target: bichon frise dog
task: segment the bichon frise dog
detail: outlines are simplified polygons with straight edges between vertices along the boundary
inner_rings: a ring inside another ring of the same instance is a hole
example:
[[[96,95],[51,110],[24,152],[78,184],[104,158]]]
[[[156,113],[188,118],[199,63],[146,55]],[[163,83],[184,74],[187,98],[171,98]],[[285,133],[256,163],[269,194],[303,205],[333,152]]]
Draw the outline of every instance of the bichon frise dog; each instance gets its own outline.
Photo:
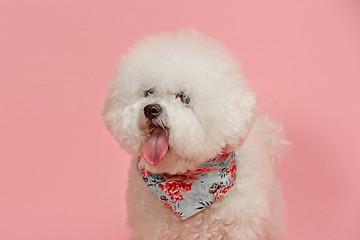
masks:
[[[106,126],[123,148],[134,155],[130,168],[127,196],[129,223],[133,230],[131,239],[157,240],[164,239],[204,239],[279,240],[283,234],[283,199],[273,160],[287,142],[282,137],[281,125],[270,122],[267,117],[257,115],[255,110],[256,100],[239,71],[237,62],[225,47],[213,39],[209,38],[194,30],[181,30],[175,33],[164,33],[143,39],[133,47],[120,63],[106,99],[103,114]]]

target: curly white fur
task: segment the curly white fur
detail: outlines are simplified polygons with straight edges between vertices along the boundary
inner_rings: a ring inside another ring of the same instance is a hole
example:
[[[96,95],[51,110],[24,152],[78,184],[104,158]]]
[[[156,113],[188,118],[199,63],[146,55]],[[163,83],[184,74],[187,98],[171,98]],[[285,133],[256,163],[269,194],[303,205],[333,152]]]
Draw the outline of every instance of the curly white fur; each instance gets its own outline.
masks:
[[[175,33],[164,33],[144,39],[137,43],[121,61],[107,96],[103,113],[105,124],[121,146],[134,155],[129,174],[129,182],[127,198],[130,225],[133,229],[132,239],[214,239],[271,240],[280,239],[284,231],[283,222],[283,203],[280,186],[276,176],[273,159],[287,143],[282,137],[281,126],[271,122],[267,117],[258,116],[255,111],[256,103],[255,97],[239,72],[238,64],[227,49],[215,40],[207,37],[194,30],[182,30]],[[156,198],[146,186],[136,170],[136,159],[141,153],[142,146],[149,137],[149,125],[144,113],[144,106],[155,103],[159,104],[164,110],[156,124],[166,127],[170,149],[157,166],[151,166],[144,163],[146,169],[157,172],[179,173],[191,169],[224,151],[235,150],[241,159],[237,162],[237,179],[233,188],[223,197],[206,209],[184,221],[179,219]],[[181,92],[185,92],[190,100],[189,104],[182,103],[177,96]],[[153,94],[145,97],[144,92],[153,89]],[[245,139],[245,144],[239,147]]]

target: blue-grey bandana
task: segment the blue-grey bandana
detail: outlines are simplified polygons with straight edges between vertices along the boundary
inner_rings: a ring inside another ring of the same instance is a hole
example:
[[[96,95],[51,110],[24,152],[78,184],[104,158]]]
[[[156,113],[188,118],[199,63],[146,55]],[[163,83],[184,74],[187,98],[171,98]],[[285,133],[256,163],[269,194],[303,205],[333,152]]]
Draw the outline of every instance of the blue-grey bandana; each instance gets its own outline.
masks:
[[[153,173],[144,169],[139,169],[140,156],[138,160],[138,172],[154,195],[168,208],[179,217],[184,220],[194,215],[212,204],[227,192],[234,184],[236,177],[236,159],[235,152],[223,154],[205,163],[200,165],[194,170],[186,172],[182,174]]]

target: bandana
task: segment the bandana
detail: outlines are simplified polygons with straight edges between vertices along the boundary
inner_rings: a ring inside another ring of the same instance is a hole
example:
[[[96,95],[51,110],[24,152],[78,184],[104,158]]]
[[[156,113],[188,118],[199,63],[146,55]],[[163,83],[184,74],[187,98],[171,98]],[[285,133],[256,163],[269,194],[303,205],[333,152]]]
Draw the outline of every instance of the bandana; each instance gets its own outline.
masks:
[[[182,174],[153,173],[144,169],[139,169],[139,164],[141,157],[138,158],[138,172],[146,184],[156,197],[169,209],[180,218],[184,220],[194,215],[209,206],[225,194],[234,184],[236,177],[236,161],[235,152],[230,152],[232,153],[223,154],[203,164],[199,165],[196,169],[191,171],[189,170]]]

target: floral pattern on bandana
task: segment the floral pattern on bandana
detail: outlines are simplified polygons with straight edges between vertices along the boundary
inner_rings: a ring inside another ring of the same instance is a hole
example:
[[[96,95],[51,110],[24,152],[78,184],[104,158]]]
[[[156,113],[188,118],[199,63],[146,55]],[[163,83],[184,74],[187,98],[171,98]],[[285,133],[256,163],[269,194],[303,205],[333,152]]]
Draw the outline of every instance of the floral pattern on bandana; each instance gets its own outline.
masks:
[[[139,164],[141,157],[138,158],[138,172],[154,195],[168,208],[179,217],[184,220],[194,215],[209,206],[225,194],[230,188],[234,186],[234,182],[236,178],[236,163],[235,152],[230,152],[232,153],[223,154],[205,163],[200,165],[194,170],[188,171],[182,174],[152,173],[144,169],[139,169]]]

